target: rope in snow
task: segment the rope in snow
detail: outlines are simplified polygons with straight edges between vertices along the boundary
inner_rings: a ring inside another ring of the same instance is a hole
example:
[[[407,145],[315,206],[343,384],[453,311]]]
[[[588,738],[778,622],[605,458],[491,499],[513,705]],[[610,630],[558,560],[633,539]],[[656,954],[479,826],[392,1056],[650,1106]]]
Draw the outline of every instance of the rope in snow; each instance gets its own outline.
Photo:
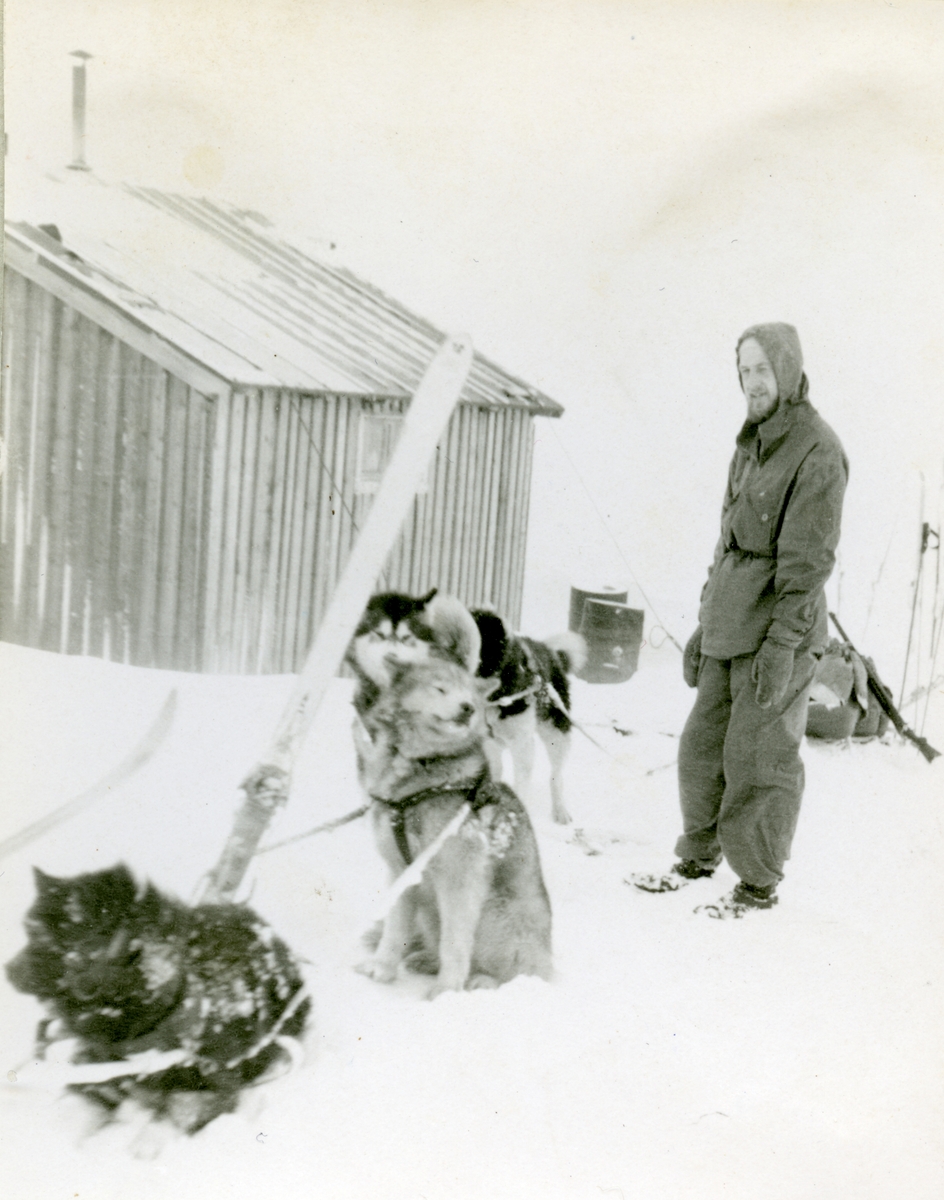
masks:
[[[557,691],[549,681],[544,681],[544,685],[553,701],[568,718],[575,727],[594,745],[609,757],[617,761],[616,757],[590,735],[581,723],[575,720],[559,695]]]
[[[370,805],[366,805],[340,818],[330,821],[306,831],[274,843],[258,848],[253,856],[257,856],[307,838],[323,832],[330,832],[365,815],[369,809]]]
[[[394,881],[380,899],[378,907],[378,917],[385,916],[404,892],[419,882],[427,866],[439,852],[446,840],[457,832],[471,811],[471,805],[466,801],[438,835]],[[364,815],[370,809],[367,805],[345,816],[279,842],[257,849],[256,856],[319,833],[329,831]]]

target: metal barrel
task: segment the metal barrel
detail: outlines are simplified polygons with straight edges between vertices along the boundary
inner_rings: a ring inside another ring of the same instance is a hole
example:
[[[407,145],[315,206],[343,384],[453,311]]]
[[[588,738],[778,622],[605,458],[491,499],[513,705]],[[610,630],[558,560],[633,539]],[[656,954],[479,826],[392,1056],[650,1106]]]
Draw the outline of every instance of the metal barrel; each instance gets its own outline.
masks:
[[[571,587],[568,629],[572,632],[580,632],[583,619],[584,607],[585,602],[589,599],[609,601],[621,604],[625,604],[627,600],[627,589],[621,590],[613,586],[605,585],[598,590],[591,591],[575,587]]]
[[[577,675],[586,681],[596,683],[619,683],[627,680],[636,672],[642,639],[644,611],[614,601],[589,598],[583,604],[583,615],[579,631],[587,643],[587,663]]]

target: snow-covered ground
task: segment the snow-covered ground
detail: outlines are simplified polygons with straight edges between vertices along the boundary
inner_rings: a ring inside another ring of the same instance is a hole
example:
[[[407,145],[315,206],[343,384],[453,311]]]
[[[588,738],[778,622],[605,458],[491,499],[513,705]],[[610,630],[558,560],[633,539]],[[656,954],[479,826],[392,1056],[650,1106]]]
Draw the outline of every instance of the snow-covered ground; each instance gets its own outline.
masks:
[[[680,680],[678,651],[644,649],[639,673],[618,687],[575,684],[574,713],[599,745],[576,733],[567,775],[568,803],[594,854],[550,821],[543,761],[533,814],[554,911],[556,978],[551,984],[523,978],[497,990],[420,1000],[415,980],[383,987],[355,973],[362,934],[385,878],[363,821],[259,857],[245,883],[252,903],[304,959],[317,1004],[306,1066],[249,1093],[240,1112],[219,1119],[191,1139],[175,1139],[151,1162],[132,1155],[130,1129],[116,1126],[83,1140],[77,1104],[6,1081],[0,1089],[2,1193],[11,1200],[165,1200],[316,1197],[320,1200],[679,1200],[936,1199],[944,1193],[944,1055],[942,921],[944,759],[931,766],[898,738],[851,747],[808,743],[806,800],[779,908],[738,921],[714,922],[692,911],[734,884],[727,870],[671,896],[646,896],[623,883],[628,870],[665,868],[678,830],[674,762],[691,695]],[[153,760],[112,795],[0,863],[0,960],[7,961],[24,942],[20,921],[32,898],[31,865],[66,875],[122,861],[187,900],[222,849],[239,796],[236,785],[263,749],[292,682],[286,677],[244,678],[173,675],[5,646],[0,646],[2,839],[77,794],[119,761],[152,721],[171,687],[180,694],[174,725]],[[336,680],[298,766],[292,802],[268,831],[271,842],[358,807],[350,738],[350,682]],[[29,1057],[39,1006],[0,980],[0,1080]],[[944,744],[944,698],[938,693],[926,734]]]

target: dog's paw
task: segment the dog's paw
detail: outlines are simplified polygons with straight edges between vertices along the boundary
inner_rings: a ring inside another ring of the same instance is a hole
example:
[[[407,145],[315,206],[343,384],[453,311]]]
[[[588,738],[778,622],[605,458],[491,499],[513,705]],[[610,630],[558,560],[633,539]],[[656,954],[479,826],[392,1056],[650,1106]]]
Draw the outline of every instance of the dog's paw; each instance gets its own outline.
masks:
[[[494,976],[484,973],[480,973],[470,977],[466,985],[466,990],[494,990],[500,986],[499,981]]]
[[[457,986],[437,980],[429,986],[425,993],[426,1000],[431,1001],[443,994],[449,992],[462,991],[462,985]]]
[[[403,965],[406,970],[414,974],[437,975],[440,969],[439,957],[428,950],[417,950],[408,955],[404,960]]]
[[[356,971],[378,982],[389,983],[394,981],[397,975],[397,967],[375,957],[359,963],[356,967]]]
[[[555,804],[552,810],[552,816],[554,823],[565,825],[572,823],[572,819],[569,813],[563,805]]]
[[[427,1000],[432,1000],[444,993],[468,990],[494,990],[500,986],[500,981],[493,976],[483,973],[478,973],[470,976],[465,982],[450,981],[440,978],[430,985],[425,994]]]

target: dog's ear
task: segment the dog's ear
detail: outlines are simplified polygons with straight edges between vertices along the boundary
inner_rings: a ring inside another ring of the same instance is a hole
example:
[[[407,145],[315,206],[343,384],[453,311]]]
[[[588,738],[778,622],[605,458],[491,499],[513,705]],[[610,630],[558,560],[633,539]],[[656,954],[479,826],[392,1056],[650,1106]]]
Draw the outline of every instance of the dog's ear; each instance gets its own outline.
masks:
[[[433,632],[436,646],[449,658],[473,674],[478,670],[481,650],[481,637],[478,626],[466,606],[457,598],[439,593],[430,601],[425,611],[425,621]]]
[[[491,607],[473,610],[473,615],[480,633],[481,645],[479,673],[482,677],[489,678],[498,674],[505,664],[508,653],[508,633],[501,617]]]
[[[54,896],[61,892],[66,884],[67,880],[45,873],[39,868],[34,866],[33,871],[37,897],[49,897]]]

